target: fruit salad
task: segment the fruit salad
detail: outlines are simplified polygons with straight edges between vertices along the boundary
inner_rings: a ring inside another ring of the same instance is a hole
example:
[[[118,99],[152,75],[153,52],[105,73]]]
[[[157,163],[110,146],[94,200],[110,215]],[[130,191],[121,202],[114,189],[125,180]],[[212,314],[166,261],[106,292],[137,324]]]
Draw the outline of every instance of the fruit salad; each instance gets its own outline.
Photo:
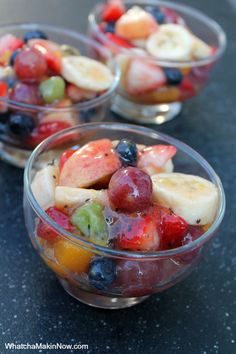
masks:
[[[199,257],[200,249],[195,248],[186,254],[158,259],[152,258],[147,261],[140,261],[131,255],[152,255],[180,248],[193,242],[204,234],[215,220],[218,208],[219,198],[217,187],[212,182],[199,176],[174,171],[174,160],[178,152],[176,146],[164,145],[144,146],[124,138],[118,141],[103,138],[89,142],[81,146],[77,145],[63,152],[58,160],[38,171],[33,179],[31,187],[35,198],[50,220],[71,234],[65,237],[49,223],[37,217],[35,223],[35,241],[40,245],[42,257],[59,278],[93,293],[108,294],[124,297],[144,296],[166,287],[168,282],[172,282],[176,275],[190,267]],[[112,250],[119,253],[120,257],[108,257],[105,250]],[[87,244],[81,242],[86,240]]]
[[[80,53],[79,49],[66,44],[59,44],[50,39],[46,32],[35,30],[24,33],[22,38],[10,33],[4,34],[0,37],[0,136],[2,141],[24,148],[32,149],[43,140],[54,133],[89,119],[82,114],[88,113],[79,107],[81,103],[85,107],[85,102],[101,102],[98,98],[105,95],[114,84],[114,76],[111,68],[95,60]],[[91,109],[95,109],[95,103],[91,104]]]
[[[218,49],[211,44],[204,41],[196,35],[182,15],[167,5],[159,5],[152,2],[140,2],[136,5],[134,1],[108,0],[94,12],[96,25],[91,25],[91,33],[93,37],[111,50],[120,66],[122,73],[119,91],[120,95],[130,101],[141,104],[150,105],[183,101],[192,97],[205,85],[209,78],[214,57]]]

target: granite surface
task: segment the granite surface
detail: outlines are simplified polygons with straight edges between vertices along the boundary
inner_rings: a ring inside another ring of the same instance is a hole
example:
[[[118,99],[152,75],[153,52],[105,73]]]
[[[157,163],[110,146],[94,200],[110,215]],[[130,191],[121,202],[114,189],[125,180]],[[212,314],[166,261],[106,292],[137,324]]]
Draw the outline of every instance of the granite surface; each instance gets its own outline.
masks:
[[[236,78],[235,61],[236,53],[235,30],[236,10],[235,1],[192,0],[185,2],[199,8],[220,22],[228,35],[228,47],[222,62],[218,65],[212,81],[202,94],[186,103],[179,118],[159,128],[160,131],[170,134],[185,142],[201,153],[212,165],[222,179],[225,188],[227,200],[227,210],[219,235],[207,257],[193,274],[183,282],[163,293],[153,296],[143,303],[130,309],[117,311],[104,311],[91,308],[78,302],[65,293],[54,276],[43,264],[33,249],[27,236],[24,224],[22,209],[22,171],[0,161],[0,354],[11,352],[5,349],[4,342],[25,343],[52,343],[61,342],[67,344],[79,343],[88,344],[89,349],[82,351],[88,353],[115,353],[206,354],[211,353],[232,354],[236,352],[236,248],[235,235],[236,195],[235,191],[236,171],[235,139],[236,133],[236,105],[235,86]],[[27,21],[36,21],[47,22],[82,30],[86,30],[86,17],[89,9],[95,1],[89,0],[43,0],[0,0],[0,23]],[[44,352],[54,353],[52,349]]]

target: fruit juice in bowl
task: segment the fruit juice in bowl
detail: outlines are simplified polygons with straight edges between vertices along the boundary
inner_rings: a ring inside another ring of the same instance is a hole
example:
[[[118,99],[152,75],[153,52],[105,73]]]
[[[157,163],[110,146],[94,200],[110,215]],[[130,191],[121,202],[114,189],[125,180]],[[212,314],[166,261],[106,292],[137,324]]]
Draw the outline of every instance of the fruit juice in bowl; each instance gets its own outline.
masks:
[[[219,178],[205,160],[188,146],[170,137],[146,128],[114,123],[93,123],[71,128],[58,133],[46,140],[35,149],[26,166],[24,180],[24,212],[27,229],[31,240],[36,250],[50,269],[55,273],[65,290],[80,301],[95,307],[114,309],[132,306],[142,301],[150,295],[164,290],[179,282],[190,273],[200,261],[214,236],[223,218],[225,206],[224,192]],[[47,159],[49,150],[53,152],[53,161]]]
[[[17,24],[0,26],[0,157],[15,165],[23,167],[32,150],[44,139],[59,131],[82,123],[102,120],[107,112],[110,105],[110,101],[119,81],[120,71],[108,50],[82,34],[66,29],[44,24]],[[92,51],[99,51],[102,63],[90,57]],[[109,60],[109,67],[103,63]]]
[[[167,1],[119,0],[109,0],[95,6],[89,16],[89,30],[90,36],[111,50],[120,66],[122,73],[118,93],[114,100],[112,109],[123,117],[136,122],[161,124],[175,117],[181,110],[182,102],[189,99],[198,94],[209,81],[211,72],[215,62],[219,59],[224,51],[226,43],[225,34],[217,23],[202,13],[188,6],[172,3]]]

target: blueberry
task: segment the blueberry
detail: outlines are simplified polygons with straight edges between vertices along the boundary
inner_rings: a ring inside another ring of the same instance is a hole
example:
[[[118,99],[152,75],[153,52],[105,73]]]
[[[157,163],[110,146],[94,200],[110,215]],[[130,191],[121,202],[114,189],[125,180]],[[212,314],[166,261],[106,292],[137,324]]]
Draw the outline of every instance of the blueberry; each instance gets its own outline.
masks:
[[[9,61],[9,65],[13,66],[16,58],[21,51],[20,49],[16,50],[11,54]]]
[[[107,23],[107,24],[105,28],[105,32],[115,33],[115,22],[111,22]]]
[[[114,261],[112,259],[103,257],[99,257],[92,260],[89,271],[89,280],[91,285],[96,288],[100,290],[104,290],[110,286],[114,281],[116,277],[116,265]]]
[[[8,88],[12,88],[16,85],[17,81],[16,77],[14,76],[8,76],[10,77],[6,77],[4,80],[6,83],[8,87]]]
[[[30,31],[26,33],[23,39],[26,44],[29,40],[34,39],[46,39],[46,40],[48,39],[47,35],[43,32],[39,30],[34,30],[36,31]]]
[[[144,9],[152,15],[159,24],[163,24],[165,21],[165,14],[161,11],[159,7],[155,6],[148,6]]]
[[[9,131],[13,134],[20,137],[25,137],[31,133],[35,127],[35,123],[33,118],[32,117],[25,114],[17,113],[15,114],[13,114],[9,117],[8,126]]]
[[[137,162],[138,150],[136,145],[133,141],[126,139],[122,139],[118,144],[116,147],[116,150],[118,154],[123,166],[136,166]]]
[[[3,123],[4,124],[8,121],[9,117],[9,112],[7,111],[5,112],[0,112],[0,123]]]
[[[177,85],[181,83],[183,78],[183,76],[180,70],[176,68],[164,68],[164,70],[167,80],[170,85]]]

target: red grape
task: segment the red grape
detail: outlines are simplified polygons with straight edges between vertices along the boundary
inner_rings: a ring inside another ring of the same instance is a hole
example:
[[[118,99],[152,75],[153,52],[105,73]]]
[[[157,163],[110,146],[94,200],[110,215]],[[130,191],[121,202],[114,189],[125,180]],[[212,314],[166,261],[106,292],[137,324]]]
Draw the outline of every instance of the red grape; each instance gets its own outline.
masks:
[[[117,285],[122,287],[122,294],[129,297],[132,296],[144,296],[154,292],[156,286],[160,280],[160,276],[159,263],[156,261],[144,261],[126,260],[124,261],[120,261],[117,265]]]
[[[29,49],[22,50],[17,56],[14,63],[14,67],[16,74],[16,75],[21,81],[28,82],[37,82],[41,80],[43,78],[47,71],[47,63],[43,55],[37,50],[33,48],[27,48]]]
[[[112,206],[122,211],[129,212],[142,211],[151,205],[152,191],[152,182],[149,175],[137,168],[133,167],[126,167],[128,168],[123,168],[114,173],[110,181],[108,189],[108,195]]]
[[[27,103],[25,104],[40,105],[42,102],[38,89],[38,86],[34,84],[30,84],[18,83],[12,90],[10,94],[10,99],[18,102]]]

